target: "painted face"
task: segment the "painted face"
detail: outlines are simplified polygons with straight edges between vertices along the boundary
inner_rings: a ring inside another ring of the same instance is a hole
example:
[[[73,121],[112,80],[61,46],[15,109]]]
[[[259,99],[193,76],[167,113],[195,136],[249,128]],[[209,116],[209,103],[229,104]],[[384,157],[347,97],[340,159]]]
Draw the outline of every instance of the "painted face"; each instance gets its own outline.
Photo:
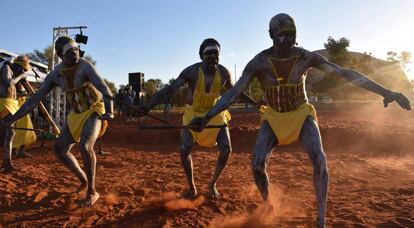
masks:
[[[269,30],[271,38],[274,40],[274,44],[279,48],[285,51],[286,51],[293,47],[296,43],[296,27],[293,18],[286,14],[282,13],[274,16],[271,20],[269,24]]]
[[[202,55],[203,57],[203,62],[207,65],[214,66],[218,64],[219,60],[219,47],[217,46],[207,46],[204,50]]]
[[[78,62],[80,57],[79,52],[79,48],[78,46],[71,43],[69,43],[64,46],[63,51],[62,62],[66,65],[72,65]]]
[[[285,32],[280,32],[275,35],[274,38],[276,45],[280,48],[286,50],[292,48],[296,43],[296,32],[294,31],[283,31]]]

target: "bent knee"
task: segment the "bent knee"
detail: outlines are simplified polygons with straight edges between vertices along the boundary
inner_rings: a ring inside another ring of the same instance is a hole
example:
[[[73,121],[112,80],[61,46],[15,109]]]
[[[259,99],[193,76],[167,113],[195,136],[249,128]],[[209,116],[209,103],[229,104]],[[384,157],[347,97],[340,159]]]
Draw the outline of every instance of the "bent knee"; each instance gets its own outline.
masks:
[[[56,144],[55,142],[54,148],[54,152],[57,154],[63,153],[61,152],[64,150],[64,146],[61,144],[57,142]]]
[[[180,154],[181,156],[185,156],[185,157],[191,154],[192,148],[191,146],[182,145],[180,149]]]
[[[15,131],[14,131],[9,128],[10,129],[6,129],[5,133],[4,138],[9,139],[13,138],[16,134]]]
[[[254,161],[252,163],[252,168],[253,172],[257,174],[262,173],[264,173],[265,172],[266,166],[264,162],[260,162]]]
[[[224,153],[229,154],[232,152],[232,149],[230,145],[219,145],[219,148],[220,152]]]
[[[81,153],[87,153],[91,151],[93,151],[93,146],[90,145],[86,143],[80,143],[79,145],[79,149]]]
[[[57,157],[61,159],[64,159],[65,155],[68,151],[64,149],[64,147],[62,145],[56,144],[54,146],[54,152]]]
[[[320,151],[313,156],[311,156],[312,162],[313,163],[315,167],[319,168],[320,170],[323,169],[327,169],[327,161],[326,156],[323,151]]]

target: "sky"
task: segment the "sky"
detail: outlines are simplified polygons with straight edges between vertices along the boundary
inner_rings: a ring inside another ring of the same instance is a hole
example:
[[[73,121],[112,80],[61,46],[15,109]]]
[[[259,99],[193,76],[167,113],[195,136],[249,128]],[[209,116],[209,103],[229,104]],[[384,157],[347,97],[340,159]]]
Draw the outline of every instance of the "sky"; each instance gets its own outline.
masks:
[[[227,67],[233,75],[240,76],[245,65],[260,51],[271,46],[272,42],[268,35],[268,23],[273,16],[279,13],[288,13],[295,19],[297,30],[297,39],[298,45],[311,51],[321,49],[329,36],[338,39],[344,36],[350,40],[350,51],[373,53],[374,57],[386,59],[387,50],[399,53],[404,50],[414,54],[414,1],[409,0],[343,1],[328,0],[290,1],[266,0],[203,0],[148,1],[134,0],[74,0],[70,1],[48,0],[0,0],[1,21],[0,48],[19,54],[31,52],[35,49],[42,50],[52,43],[53,37],[52,33],[53,27],[63,26],[88,26],[82,32],[89,37],[88,43],[80,47],[97,61],[97,68],[103,77],[119,85],[128,83],[128,72],[143,72],[146,79],[159,78],[166,82],[172,78],[176,78],[184,68],[200,60],[198,54],[199,45],[205,38],[212,37],[218,40],[221,45],[220,63]],[[414,65],[409,63],[409,75],[414,78]],[[71,30],[70,34],[74,36],[80,30]]]

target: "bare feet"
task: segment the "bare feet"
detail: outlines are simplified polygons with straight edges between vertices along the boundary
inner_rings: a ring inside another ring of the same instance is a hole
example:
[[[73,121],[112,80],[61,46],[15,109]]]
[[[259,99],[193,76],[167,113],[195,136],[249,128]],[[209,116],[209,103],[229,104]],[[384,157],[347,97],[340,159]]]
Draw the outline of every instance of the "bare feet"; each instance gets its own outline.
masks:
[[[96,153],[96,155],[105,156],[105,155],[109,155],[112,153],[101,150],[98,150]]]
[[[325,224],[325,219],[323,219],[317,218],[316,224],[317,222],[317,228],[325,228],[326,222]]]
[[[211,187],[208,189],[210,189],[208,195],[209,193],[209,197],[212,199],[218,199],[220,196],[220,194],[217,189],[216,186]]]
[[[95,192],[94,194],[87,194],[87,196],[84,200],[80,202],[80,206],[83,207],[89,207],[94,205],[99,198],[100,197],[99,193]]]
[[[183,198],[189,199],[193,199],[195,198],[197,194],[197,191],[194,187],[193,189],[189,189],[188,191],[183,194]]]
[[[3,167],[4,172],[12,172],[16,170],[18,170],[13,165],[11,161],[4,161],[3,164],[2,169]]]

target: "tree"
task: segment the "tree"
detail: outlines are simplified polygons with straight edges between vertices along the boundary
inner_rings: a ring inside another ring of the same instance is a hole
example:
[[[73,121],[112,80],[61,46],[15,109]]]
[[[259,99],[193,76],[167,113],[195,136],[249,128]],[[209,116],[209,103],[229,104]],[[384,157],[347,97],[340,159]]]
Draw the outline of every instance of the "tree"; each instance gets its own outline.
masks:
[[[153,95],[163,88],[165,85],[162,81],[161,79],[148,79],[144,84],[144,86],[146,94],[146,99],[149,100],[153,97]]]
[[[348,65],[351,59],[347,48],[349,47],[350,43],[349,39],[343,37],[338,40],[336,40],[332,37],[328,37],[327,42],[328,43],[324,43],[324,47],[326,48],[328,52],[330,57],[329,58],[330,61],[340,65]]]
[[[396,62],[397,60],[397,53],[392,51],[388,51],[387,54],[388,58],[387,56],[387,61],[392,62]]]
[[[186,85],[181,86],[172,96],[170,101],[172,106],[173,105],[180,107],[184,106],[186,104],[186,100],[189,92],[187,83]],[[175,80],[173,77],[172,80],[171,78],[166,86],[171,85]]]
[[[42,63],[48,65],[48,70],[51,70],[52,66],[51,67],[52,61],[52,45],[49,45],[43,49],[43,51],[36,49],[31,53],[27,53],[26,55],[31,59]]]
[[[110,80],[104,79],[105,82],[109,88],[111,90],[112,94],[117,94],[118,90],[115,84],[114,83],[109,81]]]
[[[347,48],[349,47],[350,43],[349,39],[343,37],[336,41],[333,37],[328,37],[327,42],[323,44],[327,50],[329,54],[328,60],[332,62],[339,65],[346,67],[350,67],[355,65],[356,60],[352,58]],[[338,89],[343,87],[347,82],[342,78],[336,75],[328,74],[321,80],[314,85],[314,94],[328,94],[336,98],[342,98],[343,96],[342,91]]]
[[[407,51],[402,51],[399,56],[397,53],[397,52],[392,51],[388,51],[387,54],[387,61],[392,62],[398,62],[404,68],[406,65],[407,64],[411,62],[411,53]]]
[[[407,64],[411,62],[410,60],[411,58],[411,53],[407,51],[402,51],[400,57],[399,55],[398,59],[403,68],[405,68]]]

